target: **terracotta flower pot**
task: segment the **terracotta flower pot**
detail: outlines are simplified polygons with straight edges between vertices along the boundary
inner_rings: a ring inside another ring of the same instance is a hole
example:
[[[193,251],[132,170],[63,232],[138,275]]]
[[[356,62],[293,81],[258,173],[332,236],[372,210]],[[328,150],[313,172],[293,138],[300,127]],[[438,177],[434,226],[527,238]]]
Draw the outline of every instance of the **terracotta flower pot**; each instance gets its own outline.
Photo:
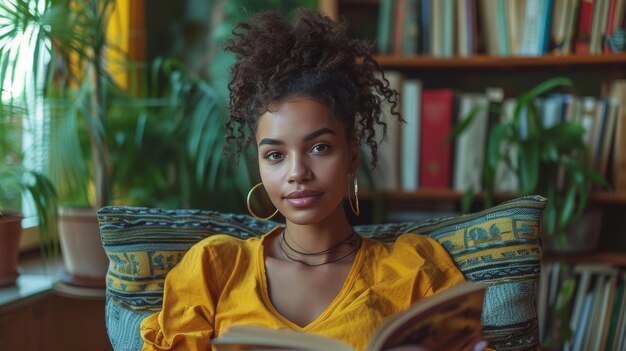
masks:
[[[15,284],[15,282],[18,276],[17,266],[19,253],[19,245],[21,230],[22,215],[11,214],[11,215],[0,216],[0,286],[7,286]]]
[[[66,274],[64,278],[65,282],[74,285],[86,287],[105,287],[105,279],[109,261],[101,243],[96,211],[95,209],[66,208],[60,211],[59,224],[59,234],[63,258]]]

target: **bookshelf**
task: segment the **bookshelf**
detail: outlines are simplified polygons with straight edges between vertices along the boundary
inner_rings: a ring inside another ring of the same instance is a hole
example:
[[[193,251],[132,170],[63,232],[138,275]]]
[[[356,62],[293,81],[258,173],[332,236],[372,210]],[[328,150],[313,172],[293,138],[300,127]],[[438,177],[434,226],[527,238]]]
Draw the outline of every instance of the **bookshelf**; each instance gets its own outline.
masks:
[[[444,58],[427,55],[375,55],[376,60],[385,70],[395,70],[411,78],[419,78],[423,83],[424,87],[441,88],[451,87],[458,90],[481,91],[488,86],[501,86],[507,95],[532,87],[537,83],[550,77],[559,76],[570,78],[574,83],[573,89],[576,94],[599,96],[606,92],[607,84],[613,80],[626,78],[626,53],[598,54],[555,54],[551,53],[540,56],[494,56],[485,54],[486,44],[481,38],[482,24],[477,24],[477,52],[473,55],[464,57],[456,56]],[[376,40],[376,30],[381,0],[320,0],[320,10],[336,19],[340,18],[348,21],[348,30],[352,35],[372,41]],[[421,189],[417,191],[405,192],[400,190],[386,191],[368,191],[361,196],[366,200],[383,200],[390,204],[398,202],[460,202],[462,194],[451,189]],[[590,203],[599,206],[626,206],[626,193],[615,193],[603,191],[591,194]],[[509,194],[501,194],[495,196],[495,201],[499,202],[514,198]],[[482,19],[480,12],[476,10],[479,23]],[[483,198],[479,195],[475,198],[479,201]]]
[[[599,51],[589,49],[591,53],[579,53],[574,41],[581,39],[575,28],[570,54],[552,53],[561,50],[557,45],[542,55],[531,56],[503,55],[489,55],[493,50],[487,38],[480,38],[486,24],[477,23],[476,32],[475,52],[467,56],[454,55],[445,58],[434,55],[409,55],[389,54],[375,56],[376,61],[386,70],[400,72],[404,79],[419,79],[424,89],[451,89],[455,91],[485,92],[485,88],[496,86],[503,89],[505,96],[511,97],[534,86],[538,83],[554,76],[566,77],[572,80],[573,86],[569,92],[578,96],[606,97],[611,82],[626,78],[626,52],[605,53],[606,45],[602,44]],[[553,305],[566,278],[575,277],[575,287],[579,287],[581,274],[573,271],[589,265],[600,264],[611,267],[616,271],[599,279],[602,274],[592,275],[591,282],[599,286],[584,291],[585,296],[594,294],[595,304],[606,307],[591,308],[587,328],[592,328],[596,312],[603,309],[606,315],[619,314],[617,298],[612,297],[619,288],[623,289],[626,284],[626,274],[621,273],[626,265],[626,237],[623,232],[626,209],[626,190],[620,192],[594,191],[590,196],[589,205],[601,209],[603,216],[598,248],[585,253],[558,255],[546,254],[543,261],[545,265],[542,274],[549,274],[543,278],[550,280],[550,289],[558,289],[550,294]],[[427,189],[418,186],[417,191],[404,191],[397,189],[363,191],[360,196],[365,202],[385,211],[438,211],[445,212],[458,211],[464,194],[452,189]],[[320,0],[321,9],[335,18],[345,19],[348,23],[348,33],[354,37],[376,41],[379,9],[384,0]],[[605,329],[605,335],[595,334],[590,340],[588,336],[582,337],[583,343],[593,350],[595,342],[610,340],[609,323],[598,329]],[[540,317],[546,325],[543,342],[555,336],[549,329],[557,317],[549,313]],[[503,202],[516,196],[511,194],[495,195],[494,202]],[[474,209],[480,209],[482,197],[479,192],[475,199]],[[554,267],[561,261],[567,265],[559,275]],[[626,30],[626,16],[620,14],[621,28]],[[575,3],[589,6],[589,2],[579,1],[559,6],[571,6]],[[477,10],[477,22],[481,21],[486,14]],[[580,301],[582,297],[575,294],[572,301]],[[626,316],[626,308],[622,307],[621,317]],[[574,336],[582,335],[580,330],[574,330]],[[610,301],[614,301],[615,308],[609,309]],[[543,346],[552,349],[552,344],[548,343]],[[608,0],[606,4],[622,2]],[[622,298],[621,304],[626,304],[626,299]],[[408,3],[410,0],[393,3]],[[614,9],[612,4],[606,11]],[[392,37],[396,34],[392,28]],[[595,0],[594,4],[603,3]],[[626,331],[626,326],[619,327]]]
[[[359,197],[365,200],[382,199],[390,202],[405,201],[409,202],[416,201],[460,201],[464,195],[451,189],[425,189],[413,192],[395,191],[364,191]],[[615,193],[602,191],[598,191],[591,194],[590,199],[590,203],[596,205],[619,205],[626,204],[626,193]],[[495,201],[500,202],[512,199],[519,195],[514,194],[496,194]],[[481,201],[483,197],[480,193],[475,196],[477,201]]]
[[[447,69],[462,70],[474,68],[478,68],[494,70],[512,70],[522,68],[544,68],[567,67],[601,67],[606,68],[608,66],[626,68],[626,54],[594,55],[580,54],[578,55],[550,55],[535,57],[504,57],[481,55],[466,57],[446,58],[446,59],[423,56],[404,56],[400,55],[392,56],[375,56],[376,60],[382,67],[389,68],[398,68],[421,69],[427,70],[434,69]]]
[[[544,262],[557,262],[562,261],[568,264],[579,264],[602,263],[621,267],[626,266],[626,253],[618,252],[604,252],[600,253],[591,253],[565,256],[549,254],[545,255],[543,259]]]

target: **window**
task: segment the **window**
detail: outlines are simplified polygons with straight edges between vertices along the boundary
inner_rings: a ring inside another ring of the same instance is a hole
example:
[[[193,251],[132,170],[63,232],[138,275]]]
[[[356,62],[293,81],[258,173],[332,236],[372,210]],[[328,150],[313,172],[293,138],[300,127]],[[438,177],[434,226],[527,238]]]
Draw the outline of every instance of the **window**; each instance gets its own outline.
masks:
[[[50,30],[42,22],[43,14],[50,4],[50,0],[0,0],[0,82],[2,103],[17,106],[20,112],[15,123],[8,127],[18,130],[20,145],[16,145],[10,152],[21,155],[22,163],[25,168],[43,172],[47,168],[49,124],[46,119],[42,95],[45,78],[45,68],[50,59],[50,44],[41,33],[42,30]],[[32,200],[28,196],[23,195],[19,205],[24,215],[23,227],[33,227],[37,224]],[[1,160],[8,155],[0,155]]]

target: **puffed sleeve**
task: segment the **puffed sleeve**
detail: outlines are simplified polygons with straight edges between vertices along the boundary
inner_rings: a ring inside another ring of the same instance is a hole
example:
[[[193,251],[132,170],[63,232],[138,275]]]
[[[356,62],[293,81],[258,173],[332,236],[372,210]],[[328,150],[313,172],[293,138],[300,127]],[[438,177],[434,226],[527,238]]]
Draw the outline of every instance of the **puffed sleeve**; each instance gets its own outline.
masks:
[[[214,322],[215,302],[218,295],[215,271],[217,263],[209,247],[201,242],[190,249],[178,265],[169,272],[165,280],[163,303],[162,310],[144,319],[141,324],[141,336],[144,342],[143,350],[210,350],[210,342],[214,329]]]
[[[414,251],[418,258],[412,259],[415,261],[424,260],[418,271],[420,278],[416,280],[412,296],[412,303],[449,288],[465,280],[463,275],[445,249],[435,240],[422,235],[410,234],[406,234],[399,237],[397,243],[408,245]],[[407,253],[406,257],[411,257]]]
[[[430,239],[429,252],[431,261],[436,268],[433,273],[432,284],[424,296],[428,296],[447,289],[465,280],[463,275],[445,249],[438,243],[434,240]]]

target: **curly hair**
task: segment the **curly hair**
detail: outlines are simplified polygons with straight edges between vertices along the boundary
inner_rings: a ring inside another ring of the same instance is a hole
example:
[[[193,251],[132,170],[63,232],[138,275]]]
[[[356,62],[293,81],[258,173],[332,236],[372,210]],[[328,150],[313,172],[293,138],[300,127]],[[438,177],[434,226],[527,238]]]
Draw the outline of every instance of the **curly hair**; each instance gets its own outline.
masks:
[[[300,95],[312,97],[327,105],[334,117],[339,118],[345,125],[349,140],[356,138],[369,146],[372,155],[371,166],[376,167],[378,143],[376,139],[376,124],[382,132],[381,140],[386,137],[386,124],[383,120],[383,106],[387,101],[392,115],[402,120],[398,109],[399,93],[391,88],[378,63],[372,58],[372,45],[364,40],[351,39],[347,36],[345,23],[338,23],[321,14],[302,9],[296,15],[292,25],[280,14],[273,12],[259,12],[247,21],[237,24],[232,32],[234,37],[226,42],[225,50],[235,53],[236,61],[233,66],[229,85],[230,97],[230,116],[227,122],[226,145],[235,142],[234,156],[238,156],[246,145],[252,141],[259,117],[269,109],[272,103],[291,96]],[[246,132],[251,133],[250,137],[246,138]]]

